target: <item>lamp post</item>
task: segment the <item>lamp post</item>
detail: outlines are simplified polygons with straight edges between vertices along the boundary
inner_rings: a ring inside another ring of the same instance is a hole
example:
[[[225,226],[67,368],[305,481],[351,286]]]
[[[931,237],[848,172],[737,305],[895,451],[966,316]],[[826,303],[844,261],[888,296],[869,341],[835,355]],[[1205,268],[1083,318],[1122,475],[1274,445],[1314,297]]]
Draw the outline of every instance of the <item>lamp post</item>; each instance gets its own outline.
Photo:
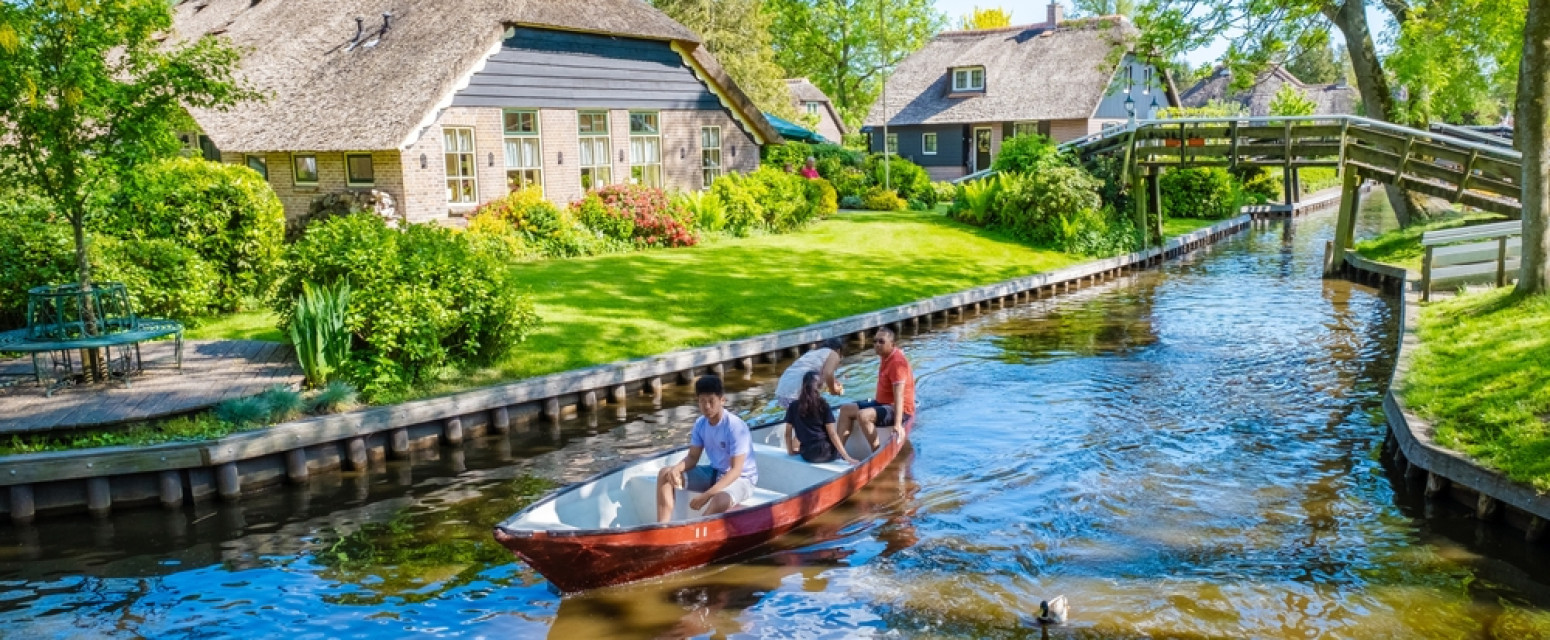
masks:
[[[884,140],[884,166],[885,190],[891,190],[891,161],[888,130],[889,115],[888,94],[887,86],[888,76],[884,74],[882,92],[883,116],[883,123],[882,128]],[[881,30],[882,61],[886,65],[888,57],[887,48],[887,30],[884,18],[883,2],[880,0],[878,4],[878,12],[879,26]]]

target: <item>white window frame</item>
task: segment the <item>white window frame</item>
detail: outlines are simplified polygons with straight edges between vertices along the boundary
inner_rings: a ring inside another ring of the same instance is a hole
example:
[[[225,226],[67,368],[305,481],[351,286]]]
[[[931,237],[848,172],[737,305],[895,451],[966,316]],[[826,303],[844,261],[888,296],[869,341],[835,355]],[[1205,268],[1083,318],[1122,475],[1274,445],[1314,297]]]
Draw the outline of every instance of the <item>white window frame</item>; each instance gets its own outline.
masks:
[[[821,103],[817,102],[806,102],[805,105],[807,113],[811,115],[816,115],[820,113]]]
[[[244,165],[258,173],[267,181],[269,177],[266,157],[261,155],[244,155]]]
[[[938,151],[938,134],[934,132],[926,132],[922,134],[922,155],[937,155]]]
[[[898,155],[898,133],[894,132],[891,132],[886,135],[885,142],[885,152],[889,154]]]
[[[447,202],[452,205],[477,205],[479,198],[478,194],[476,145],[474,128],[470,126],[447,126],[442,128],[444,167],[444,176],[447,189]],[[467,148],[463,149],[461,144],[447,145],[449,138],[456,143],[462,140],[458,133],[466,133]],[[456,194],[464,188],[466,182],[467,199],[460,199]],[[466,159],[468,174],[462,172],[462,159]],[[454,190],[453,183],[458,183],[458,188]]]
[[[701,155],[702,159],[702,189],[709,189],[714,181],[722,175],[724,166],[722,153],[723,141],[721,127],[717,126],[702,126],[700,130]],[[709,138],[706,134],[714,132],[714,139]]]
[[[985,87],[985,67],[962,67],[953,69],[953,92],[964,92],[983,91]]]
[[[505,109],[502,113],[502,125],[507,189],[513,191],[536,185],[543,194],[544,188],[542,132],[539,111],[535,109]],[[532,130],[528,132],[508,127],[508,116],[525,115],[531,116]],[[533,150],[530,158],[525,158],[522,150],[530,146]],[[524,159],[531,160],[532,164],[525,163]],[[514,173],[518,179],[513,180]]]
[[[372,154],[368,153],[347,153],[345,156],[345,165],[346,183],[348,187],[371,187],[375,185],[374,176],[374,160]],[[351,162],[352,158],[360,158],[365,157],[372,171],[372,176],[370,179],[363,181],[355,179],[351,167]]]
[[[293,171],[293,185],[300,187],[314,187],[318,185],[319,174],[317,158],[316,154],[292,154],[291,163]],[[302,179],[299,169],[299,164],[302,159],[311,159],[312,178],[310,181]]]
[[[659,188],[663,187],[662,165],[661,128],[660,113],[655,111],[629,111],[630,169],[630,183]],[[649,117],[652,124],[652,130],[637,131],[636,126],[637,117]]]
[[[1013,133],[1012,137],[1019,137],[1025,135],[1038,135],[1039,121],[1021,121],[1013,123]]]
[[[611,117],[608,110],[578,110],[578,159],[580,182],[583,190],[597,189],[613,184],[612,168]],[[601,118],[602,130],[583,131],[581,127],[582,118]],[[586,162],[590,146],[591,163]],[[600,148],[602,153],[597,153]]]

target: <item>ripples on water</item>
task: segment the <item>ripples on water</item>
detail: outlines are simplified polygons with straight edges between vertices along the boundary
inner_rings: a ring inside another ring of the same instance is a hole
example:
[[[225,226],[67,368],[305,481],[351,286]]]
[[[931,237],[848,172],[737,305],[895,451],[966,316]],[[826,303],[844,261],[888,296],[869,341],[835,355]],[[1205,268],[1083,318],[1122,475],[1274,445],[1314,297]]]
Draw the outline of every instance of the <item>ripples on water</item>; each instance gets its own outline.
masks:
[[[636,399],[623,420],[608,412],[562,426],[479,440],[464,451],[428,451],[414,467],[391,462],[364,476],[324,476],[305,489],[279,488],[234,506],[207,503],[170,515],[150,510],[0,529],[0,632],[8,636],[264,636],[459,635],[574,638],[630,636],[1039,636],[1031,615],[1040,600],[1064,593],[1072,602],[1072,624],[1048,630],[1051,637],[1519,637],[1550,633],[1550,566],[1543,548],[1524,547],[1513,533],[1475,524],[1461,509],[1426,503],[1374,459],[1384,429],[1376,411],[1393,363],[1395,305],[1372,290],[1317,277],[1329,218],[1265,225],[1185,261],[1061,297],[992,313],[902,342],[920,377],[921,426],[908,453],[855,498],[748,559],[646,583],[561,599],[489,538],[489,529],[550,482],[570,482],[684,441],[694,410],[681,389],[670,389],[661,409]],[[755,377],[731,380],[733,407],[756,421],[770,418],[772,372],[762,367]],[[852,357],[843,373],[852,393],[865,393],[876,382],[872,357]]]

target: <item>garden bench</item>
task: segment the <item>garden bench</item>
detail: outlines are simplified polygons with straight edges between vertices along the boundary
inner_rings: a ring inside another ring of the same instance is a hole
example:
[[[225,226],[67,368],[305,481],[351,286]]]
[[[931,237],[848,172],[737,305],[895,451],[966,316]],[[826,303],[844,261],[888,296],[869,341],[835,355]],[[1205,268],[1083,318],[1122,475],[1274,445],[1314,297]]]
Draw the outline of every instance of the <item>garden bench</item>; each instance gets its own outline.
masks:
[[[45,396],[74,377],[73,351],[102,349],[106,351],[108,373],[119,375],[130,386],[129,375],[144,368],[140,343],[166,337],[173,337],[176,366],[181,372],[183,326],[175,320],[136,317],[130,307],[127,294],[121,283],[104,283],[84,293],[70,285],[33,288],[29,293],[28,327],[0,333],[0,353],[25,353],[31,355],[34,377],[40,385],[45,384],[45,370],[51,370],[53,381],[45,387]],[[96,319],[90,327],[81,318],[86,315],[80,311],[81,304],[91,304]],[[49,355],[51,367],[44,367],[41,357]]]
[[[1423,233],[1421,243],[1425,249],[1422,268],[1422,301],[1429,300],[1432,286],[1444,282],[1487,281],[1491,276],[1500,288],[1516,277],[1521,251],[1522,221],[1510,221],[1429,232]]]

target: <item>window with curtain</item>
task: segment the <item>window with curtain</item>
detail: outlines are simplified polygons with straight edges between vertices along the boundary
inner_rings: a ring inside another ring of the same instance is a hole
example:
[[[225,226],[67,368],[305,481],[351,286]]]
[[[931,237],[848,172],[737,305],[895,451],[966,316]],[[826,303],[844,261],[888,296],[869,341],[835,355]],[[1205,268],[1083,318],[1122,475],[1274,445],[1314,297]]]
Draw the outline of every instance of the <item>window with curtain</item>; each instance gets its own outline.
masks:
[[[474,135],[474,129],[466,127],[445,127],[443,131],[443,137],[448,203],[453,204],[476,204],[478,200],[477,192]]]
[[[720,177],[722,173],[722,151],[721,128],[714,126],[701,127],[702,170],[703,174],[702,188],[709,189],[714,180]]]
[[[640,185],[660,188],[662,184],[661,149],[661,139],[658,112],[630,112],[630,147],[631,183]]]
[[[542,158],[538,112],[533,110],[508,110],[503,113],[504,127],[505,157],[507,173],[508,188],[513,191],[531,187],[543,190],[542,168]]]
[[[583,111],[578,113],[579,131],[579,157],[581,185],[584,190],[599,188],[612,184],[610,152],[611,142],[609,127],[609,115],[607,111]]]

